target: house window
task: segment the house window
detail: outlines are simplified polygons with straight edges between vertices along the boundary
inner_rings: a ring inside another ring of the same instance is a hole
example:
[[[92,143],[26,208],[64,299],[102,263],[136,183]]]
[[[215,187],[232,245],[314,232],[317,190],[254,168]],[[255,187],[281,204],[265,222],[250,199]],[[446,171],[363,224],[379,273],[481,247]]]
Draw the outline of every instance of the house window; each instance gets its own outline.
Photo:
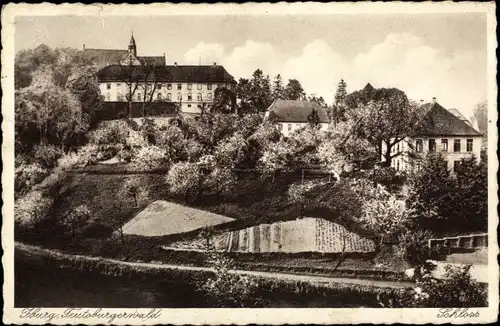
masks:
[[[161,90],[162,86],[162,84],[160,83],[157,84],[157,89],[160,90]]]
[[[292,124],[288,124],[288,131],[291,131],[292,129]]]
[[[197,99],[198,101],[202,101],[202,94],[200,93],[197,94]]]
[[[208,93],[207,96],[207,100],[210,101],[212,100],[212,93]]]
[[[467,152],[472,152],[473,150],[473,139],[467,139],[466,148]]]
[[[202,90],[202,84],[197,84],[197,88],[198,90]]]
[[[157,93],[157,100],[162,100],[162,94],[161,93]]]
[[[447,152],[448,150],[448,139],[441,139],[441,149],[443,152]]]
[[[212,90],[212,84],[207,84],[207,90]]]
[[[191,107],[191,104],[188,104],[187,107]]]
[[[201,108],[201,105],[198,104],[197,107],[200,108]]]
[[[192,100],[192,95],[193,94],[189,93],[188,94],[187,100],[190,101]]]
[[[180,93],[179,92],[177,97],[178,101],[182,101],[182,94]]]
[[[171,90],[172,88],[172,84],[168,83],[170,84],[167,84],[167,90]]]
[[[116,84],[116,85],[119,90],[121,88],[121,84],[119,83]]]
[[[279,131],[283,131],[283,124],[279,123],[278,125],[278,129]]]
[[[187,84],[187,89],[190,90],[192,89],[192,84]]]
[[[453,172],[457,172],[458,168],[459,170],[460,165],[460,161],[457,160],[453,162]]]
[[[177,84],[177,90],[182,90],[182,84]]]
[[[110,93],[106,93],[106,100],[109,101],[110,101]]]
[[[142,96],[141,93],[137,93],[137,100],[140,101],[142,100]]]
[[[435,152],[436,150],[436,140],[434,139],[429,139],[429,152]]]
[[[117,93],[117,100],[119,101],[123,101],[123,95],[121,93]]]
[[[421,139],[417,139],[416,142],[416,152],[422,152],[423,150],[423,140]]]
[[[461,150],[461,140],[459,139],[455,139],[454,142],[454,152],[460,152]]]
[[[109,83],[107,83],[107,90],[110,90],[111,88],[111,84]]]
[[[171,93],[167,93],[167,100],[170,101],[171,101]]]

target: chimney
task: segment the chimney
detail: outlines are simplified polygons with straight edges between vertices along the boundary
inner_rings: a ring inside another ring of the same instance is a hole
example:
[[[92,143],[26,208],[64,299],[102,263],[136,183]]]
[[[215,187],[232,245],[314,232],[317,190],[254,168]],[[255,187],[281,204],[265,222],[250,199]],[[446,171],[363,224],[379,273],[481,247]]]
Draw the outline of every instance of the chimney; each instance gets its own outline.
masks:
[[[174,66],[178,67],[177,66],[177,62],[174,62]]]
[[[432,99],[432,103],[435,104],[436,102],[436,97],[433,97]]]
[[[83,44],[83,49],[85,52],[85,44]]]
[[[163,53],[165,65],[167,64],[167,60],[166,55],[167,54]]]
[[[215,62],[212,64],[215,66],[217,66],[217,63]]]

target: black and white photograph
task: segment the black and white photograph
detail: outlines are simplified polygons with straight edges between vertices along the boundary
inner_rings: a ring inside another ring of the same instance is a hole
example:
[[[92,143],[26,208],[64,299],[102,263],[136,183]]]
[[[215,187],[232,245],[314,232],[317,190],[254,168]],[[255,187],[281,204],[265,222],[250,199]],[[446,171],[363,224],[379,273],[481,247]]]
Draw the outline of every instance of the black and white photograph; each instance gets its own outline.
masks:
[[[111,5],[9,5],[2,8],[3,220],[2,232],[5,310],[4,322],[36,324],[50,323],[119,324],[197,323],[202,324],[295,322],[342,323],[388,321],[455,323],[495,322],[498,312],[497,176],[497,116],[495,3],[400,4],[380,3],[299,4]],[[434,308],[426,315],[414,310],[407,316],[396,308]],[[186,314],[200,313],[197,320],[178,317],[187,307]],[[253,308],[240,313],[229,308]],[[225,310],[233,319],[223,320]]]

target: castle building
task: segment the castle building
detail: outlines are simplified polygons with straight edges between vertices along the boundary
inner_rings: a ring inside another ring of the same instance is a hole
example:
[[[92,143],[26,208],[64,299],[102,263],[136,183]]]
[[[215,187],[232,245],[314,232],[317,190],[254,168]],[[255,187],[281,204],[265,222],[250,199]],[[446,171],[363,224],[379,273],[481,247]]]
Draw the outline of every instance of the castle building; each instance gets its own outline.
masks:
[[[455,109],[448,110],[441,106],[434,97],[431,103],[422,104],[422,109],[426,110],[427,113],[417,131],[412,137],[408,137],[392,148],[393,154],[400,153],[391,162],[391,166],[397,170],[402,171],[411,172],[420,170],[422,165],[422,161],[428,153],[440,153],[446,161],[448,169],[453,173],[457,169],[461,159],[474,156],[479,163],[482,143],[482,134],[474,128],[468,120]]]
[[[100,90],[106,104],[122,106],[131,99],[132,104],[153,104],[157,106],[175,104],[182,112],[196,114],[200,114],[203,108],[208,109],[213,105],[216,88],[225,88],[235,92],[236,80],[220,65],[178,65],[176,61],[173,65],[167,65],[166,56],[139,56],[135,39],[132,34],[127,50],[97,49],[89,49],[84,47],[84,54],[99,67],[98,77]]]

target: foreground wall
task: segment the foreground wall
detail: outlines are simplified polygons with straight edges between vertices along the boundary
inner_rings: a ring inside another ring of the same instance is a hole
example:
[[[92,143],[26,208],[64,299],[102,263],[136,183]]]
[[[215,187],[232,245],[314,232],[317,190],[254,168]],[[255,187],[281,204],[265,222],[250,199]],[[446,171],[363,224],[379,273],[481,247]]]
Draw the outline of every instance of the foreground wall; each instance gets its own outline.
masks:
[[[327,253],[340,252],[370,252],[375,250],[374,242],[349,231],[342,226],[333,222],[317,218],[304,218],[299,220],[278,222],[270,224],[264,224],[240,230],[230,232],[226,249],[232,252],[286,252],[290,253],[307,252],[323,252]]]

